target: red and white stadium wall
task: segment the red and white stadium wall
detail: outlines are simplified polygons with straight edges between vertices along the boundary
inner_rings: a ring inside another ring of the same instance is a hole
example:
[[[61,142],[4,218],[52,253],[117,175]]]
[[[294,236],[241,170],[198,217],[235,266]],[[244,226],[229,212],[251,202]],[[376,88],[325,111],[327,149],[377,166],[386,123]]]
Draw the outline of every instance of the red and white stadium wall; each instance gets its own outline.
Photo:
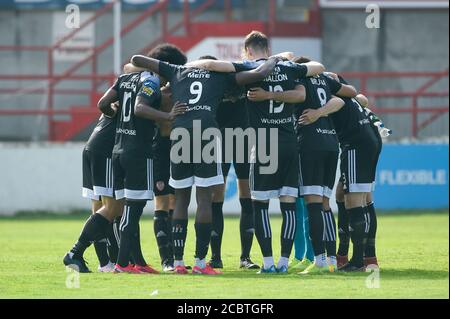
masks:
[[[187,53],[189,60],[196,60],[201,56],[206,54],[215,56],[219,59],[234,61],[242,58],[244,43],[242,36],[240,37],[208,37],[192,47]],[[273,37],[271,40],[271,52],[277,53],[295,50],[294,53],[299,56],[307,56],[313,59],[320,61],[322,57],[322,41],[320,38],[308,37],[294,37],[296,38]]]
[[[80,209],[90,209],[89,201],[81,197],[82,172],[81,167],[81,156],[84,143],[0,143],[0,211],[0,215],[11,215],[19,211],[49,211],[65,213]],[[377,186],[375,192],[376,207],[385,210],[412,209],[448,209],[449,176],[448,171],[449,165],[448,144],[417,144],[407,145],[385,144],[377,172]],[[240,208],[233,169],[229,174],[224,212],[228,214],[240,214]],[[273,213],[278,213],[278,203],[272,201],[270,209]],[[152,202],[145,208],[145,214],[151,214],[153,210]],[[191,212],[196,207],[191,206]],[[336,202],[332,198],[331,203]]]

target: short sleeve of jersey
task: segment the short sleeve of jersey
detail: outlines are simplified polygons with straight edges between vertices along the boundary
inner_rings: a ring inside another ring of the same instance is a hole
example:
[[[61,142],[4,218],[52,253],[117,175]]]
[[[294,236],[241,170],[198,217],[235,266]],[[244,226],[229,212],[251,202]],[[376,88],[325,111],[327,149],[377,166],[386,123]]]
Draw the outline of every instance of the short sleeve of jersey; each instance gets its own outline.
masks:
[[[250,71],[251,70],[255,69],[259,66],[256,62],[250,61],[244,61],[242,62],[233,62],[236,72]]]
[[[294,73],[293,76],[297,79],[305,78],[307,75],[308,68],[304,64],[300,64],[289,61],[282,62],[284,65],[293,69],[294,69]]]
[[[111,88],[116,91],[118,92],[119,91],[120,83],[120,77],[116,79],[112,87]]]
[[[340,83],[347,85],[348,85],[348,83],[342,76],[338,75],[338,76]]]
[[[308,70],[307,66],[306,66],[303,64],[293,64],[297,66],[296,67],[298,74],[298,78],[305,78],[307,75]]]
[[[341,89],[342,85],[342,84],[337,81],[329,76],[326,75],[325,78],[332,94],[334,95]]]
[[[160,92],[160,83],[159,78],[154,75],[147,72],[146,72],[141,75],[141,77],[142,85],[138,93],[138,95],[146,100],[149,106],[155,107],[155,101],[159,100]]]
[[[164,77],[164,78],[170,82],[175,75],[178,71],[179,70],[179,66],[173,65],[166,62],[160,61],[159,64],[159,74]]]

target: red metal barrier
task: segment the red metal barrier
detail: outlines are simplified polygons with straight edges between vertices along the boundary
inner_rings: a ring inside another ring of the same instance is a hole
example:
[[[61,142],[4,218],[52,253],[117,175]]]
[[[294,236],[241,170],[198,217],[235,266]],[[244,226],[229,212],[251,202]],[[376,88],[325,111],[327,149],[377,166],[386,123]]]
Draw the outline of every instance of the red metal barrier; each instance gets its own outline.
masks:
[[[371,104],[374,105],[374,111],[381,114],[402,114],[410,114],[412,118],[411,125],[411,135],[416,138],[420,130],[431,124],[441,116],[449,113],[449,104],[430,107],[419,107],[418,99],[422,97],[449,97],[449,93],[448,89],[444,91],[426,91],[439,81],[447,78],[447,88],[448,82],[449,70],[439,72],[353,72],[341,73],[345,78],[349,78],[352,83],[359,83],[359,87],[361,92],[370,98]],[[374,91],[369,88],[368,84],[371,79],[376,79],[380,80],[384,78],[388,80],[393,79],[407,78],[416,79],[422,78],[426,80],[424,84],[412,91]],[[410,98],[411,102],[410,106],[404,107],[385,107],[377,103],[379,98]],[[419,122],[419,113],[431,114],[426,120]]]
[[[94,48],[70,47],[75,50],[88,49],[92,51],[87,57],[76,63],[60,74],[55,74],[53,57],[54,51],[61,48],[66,41],[70,39],[82,29],[112,9],[114,1],[99,9],[91,18],[81,24],[80,28],[73,31],[49,47],[41,46],[10,46],[0,45],[0,52],[9,51],[18,52],[22,51],[47,52],[47,74],[11,75],[0,74],[0,81],[48,81],[48,85],[44,87],[24,88],[0,88],[0,94],[47,94],[48,100],[47,109],[0,109],[0,116],[25,115],[47,115],[50,140],[64,140],[68,138],[88,122],[89,118],[94,119],[98,114],[96,107],[96,99],[103,93],[98,91],[100,84],[113,82],[114,74],[98,74],[96,66],[97,56],[114,43],[113,36]],[[342,74],[353,82],[359,81],[361,91],[371,98],[372,103],[377,106],[374,110],[380,113],[412,114],[412,135],[416,137],[419,131],[433,122],[442,115],[448,113],[448,105],[435,107],[419,107],[418,99],[422,97],[448,97],[448,91],[430,92],[429,88],[438,81],[448,76],[448,70],[441,72],[372,72],[368,73],[352,72]],[[217,0],[206,0],[198,7],[192,11],[187,0],[183,5],[184,13],[183,18],[177,23],[169,28],[167,1],[163,0],[156,3],[145,10],[137,17],[122,28],[121,33],[122,37],[134,29],[148,18],[156,14],[161,14],[161,36],[140,51],[145,52],[160,43],[168,39],[174,39],[173,34],[180,30],[184,30],[186,38],[197,38],[189,32],[195,32],[197,26],[192,22],[195,18],[215,4]],[[277,20],[277,9],[276,0],[270,0],[268,8],[268,22],[260,21],[271,36],[290,36],[293,31],[297,37],[305,34],[320,36],[320,27],[319,8],[316,1],[310,12],[310,23],[285,23]],[[371,90],[368,84],[371,79],[380,79],[383,78],[428,78],[427,82],[415,90],[407,92],[403,91],[377,91]],[[90,105],[72,107],[68,109],[61,109],[53,107],[55,95],[85,95],[89,97]],[[391,108],[378,105],[377,99],[388,98],[411,98],[411,106],[403,108]],[[62,81],[92,81],[91,89],[62,89],[55,86]],[[225,0],[224,20],[229,30],[233,30],[233,26],[238,26],[239,22],[232,22],[232,8],[230,0]],[[54,120],[54,115],[70,115],[75,123],[66,124],[71,129],[70,133],[63,133],[64,123]],[[80,68],[90,62],[92,63],[92,74],[82,75],[75,74]],[[419,117],[421,113],[431,114],[426,120],[419,122]],[[78,125],[75,117],[81,115],[85,117]]]

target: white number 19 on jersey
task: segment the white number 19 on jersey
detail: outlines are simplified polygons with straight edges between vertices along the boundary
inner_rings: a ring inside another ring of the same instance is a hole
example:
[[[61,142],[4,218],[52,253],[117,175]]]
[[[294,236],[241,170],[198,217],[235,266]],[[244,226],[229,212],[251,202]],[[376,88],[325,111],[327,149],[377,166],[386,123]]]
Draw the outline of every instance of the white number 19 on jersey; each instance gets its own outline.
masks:
[[[285,103],[281,103],[278,107],[274,107],[274,102],[275,101],[271,100],[270,101],[269,113],[280,113],[283,111]],[[283,88],[279,85],[274,86],[276,87],[269,86],[270,93],[271,92],[283,92]]]

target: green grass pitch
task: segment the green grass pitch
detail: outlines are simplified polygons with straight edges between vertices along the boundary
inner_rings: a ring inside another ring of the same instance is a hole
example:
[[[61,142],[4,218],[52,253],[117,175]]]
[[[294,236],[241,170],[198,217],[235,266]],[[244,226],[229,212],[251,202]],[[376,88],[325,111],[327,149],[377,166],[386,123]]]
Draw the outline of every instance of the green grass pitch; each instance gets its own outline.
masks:
[[[60,260],[77,238],[84,221],[83,217],[5,218],[0,219],[0,298],[199,298],[386,298],[449,298],[449,217],[448,212],[437,213],[380,215],[379,220],[378,253],[381,267],[379,288],[366,288],[367,273],[299,276],[294,273],[287,275],[260,276],[253,271],[242,271],[237,268],[240,249],[238,218],[226,218],[225,225],[223,255],[225,267],[223,276],[209,277],[189,275],[181,276],[171,274],[151,275],[108,274],[81,274],[78,288],[66,288],[66,280],[69,274]],[[153,232],[152,220],[146,216],[141,223],[141,234],[144,254],[150,264],[158,266],[158,255]],[[191,220],[185,257],[188,263],[193,264],[194,235],[193,224]],[[277,259],[279,252],[279,233],[281,219],[274,216],[272,222],[274,237],[274,249]],[[98,264],[92,247],[85,254],[92,270],[96,270]],[[261,262],[261,256],[255,239],[252,256],[255,261]]]

